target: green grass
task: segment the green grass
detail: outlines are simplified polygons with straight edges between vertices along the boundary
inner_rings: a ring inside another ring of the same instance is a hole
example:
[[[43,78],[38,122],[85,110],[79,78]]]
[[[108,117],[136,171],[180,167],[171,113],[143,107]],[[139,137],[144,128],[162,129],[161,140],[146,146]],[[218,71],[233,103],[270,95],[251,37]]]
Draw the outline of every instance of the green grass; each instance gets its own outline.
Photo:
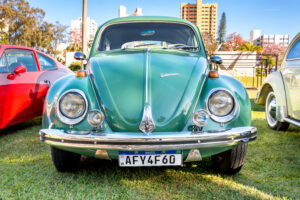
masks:
[[[263,109],[259,106],[253,106],[253,125],[257,127],[259,132],[257,140],[249,144],[248,152],[245,164],[240,173],[232,177],[219,175],[212,169],[212,163],[210,159],[206,159],[198,163],[186,164],[182,167],[136,168],[119,168],[116,161],[99,160],[91,158],[85,158],[79,171],[74,173],[61,173],[57,172],[51,161],[49,146],[40,142],[38,134],[41,122],[39,118],[0,131],[0,199],[300,199],[300,129],[291,126],[287,132],[276,132],[269,129],[266,124]],[[250,97],[256,93],[252,91]]]

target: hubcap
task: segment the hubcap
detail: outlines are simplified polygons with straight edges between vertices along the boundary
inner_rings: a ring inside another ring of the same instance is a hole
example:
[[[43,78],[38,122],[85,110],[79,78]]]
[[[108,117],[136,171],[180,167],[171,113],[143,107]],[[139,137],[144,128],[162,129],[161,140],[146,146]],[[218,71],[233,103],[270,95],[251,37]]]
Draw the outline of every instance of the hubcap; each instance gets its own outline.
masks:
[[[269,125],[273,127],[274,126],[275,126],[277,122],[276,115],[276,98],[273,92],[269,93],[269,94],[267,98],[265,107],[266,117]]]

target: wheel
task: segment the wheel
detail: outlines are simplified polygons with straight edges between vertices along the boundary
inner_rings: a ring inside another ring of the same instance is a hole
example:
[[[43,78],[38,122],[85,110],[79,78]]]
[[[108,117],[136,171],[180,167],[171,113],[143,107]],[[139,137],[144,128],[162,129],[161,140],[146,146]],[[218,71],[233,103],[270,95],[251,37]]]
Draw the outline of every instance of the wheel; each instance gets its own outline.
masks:
[[[276,119],[276,97],[274,92],[272,91],[270,91],[266,99],[265,108],[265,112],[266,118],[268,125],[271,129],[281,131],[285,131],[288,129],[289,125],[289,123],[285,122],[281,122]]]
[[[239,172],[241,169],[244,163],[246,157],[247,149],[247,143],[243,143],[245,144],[241,144],[230,150],[212,156],[213,163],[217,170],[222,173],[225,174],[233,175]]]
[[[81,155],[66,151],[59,149],[55,147],[51,146],[51,150],[52,160],[57,170],[61,172],[71,171],[75,171],[79,167]]]

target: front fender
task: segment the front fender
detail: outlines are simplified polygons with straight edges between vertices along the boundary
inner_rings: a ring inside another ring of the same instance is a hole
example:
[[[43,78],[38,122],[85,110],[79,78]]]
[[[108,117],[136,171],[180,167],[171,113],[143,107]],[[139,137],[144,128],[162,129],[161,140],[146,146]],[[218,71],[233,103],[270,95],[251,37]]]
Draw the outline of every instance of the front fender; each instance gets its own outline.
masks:
[[[287,104],[285,96],[285,88],[282,75],[280,71],[276,71],[271,74],[265,79],[257,96],[255,103],[259,105],[265,105],[266,99],[268,94],[270,90],[273,90],[275,94],[276,98],[276,107],[277,105],[276,113],[278,120],[283,121],[283,117],[287,116],[287,111],[286,106]]]
[[[54,128],[67,130],[80,131],[90,131],[94,128],[87,122],[87,114],[82,121],[77,124],[70,126],[65,124],[60,121],[56,114],[56,109],[58,100],[63,93],[69,90],[73,89],[77,89],[82,91],[85,95],[88,102],[88,112],[95,109],[100,110],[98,103],[93,90],[93,86],[91,84],[89,77],[76,77],[75,75],[71,75],[62,78],[54,83],[52,87],[49,90],[46,99],[44,107],[43,117],[42,124],[43,128],[50,128],[54,129]]]
[[[215,129],[215,130],[227,128],[241,127],[246,126],[251,126],[251,104],[246,90],[242,84],[237,80],[227,76],[221,76],[218,78],[207,78],[205,84],[204,82],[203,88],[196,107],[195,110],[199,109],[203,109],[207,110],[206,104],[208,97],[210,91],[216,88],[221,88],[226,89],[234,95],[238,102],[240,108],[235,118],[229,122],[223,124],[214,121],[210,118],[207,125],[202,130],[210,130]]]

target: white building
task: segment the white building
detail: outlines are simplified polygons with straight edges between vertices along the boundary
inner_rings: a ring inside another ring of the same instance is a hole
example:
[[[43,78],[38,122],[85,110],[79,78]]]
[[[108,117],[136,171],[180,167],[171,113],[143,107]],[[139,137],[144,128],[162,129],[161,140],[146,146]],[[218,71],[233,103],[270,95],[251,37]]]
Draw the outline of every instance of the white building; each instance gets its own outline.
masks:
[[[120,5],[119,8],[119,17],[135,16],[143,16],[142,9],[143,8],[136,8],[136,11],[133,13],[129,15],[127,12],[127,8],[124,6]]]
[[[257,42],[260,38],[261,36],[261,30],[252,30],[250,33],[250,39],[254,44],[258,45]]]
[[[264,47],[271,44],[274,44],[282,46],[287,47],[289,43],[289,35],[285,34],[287,35],[276,34],[266,35],[267,34],[262,35],[260,30],[252,30],[250,33],[250,40],[255,44]]]
[[[80,17],[76,20],[72,20],[71,23],[71,39],[73,43],[81,43],[82,27],[82,17]],[[90,18],[88,16],[86,20],[87,24],[87,33],[88,41],[93,40],[96,32],[97,30],[97,26],[98,26],[95,20],[94,20]],[[72,34],[73,33],[75,34]],[[81,37],[78,37],[79,36]],[[78,41],[79,40],[81,41]]]

